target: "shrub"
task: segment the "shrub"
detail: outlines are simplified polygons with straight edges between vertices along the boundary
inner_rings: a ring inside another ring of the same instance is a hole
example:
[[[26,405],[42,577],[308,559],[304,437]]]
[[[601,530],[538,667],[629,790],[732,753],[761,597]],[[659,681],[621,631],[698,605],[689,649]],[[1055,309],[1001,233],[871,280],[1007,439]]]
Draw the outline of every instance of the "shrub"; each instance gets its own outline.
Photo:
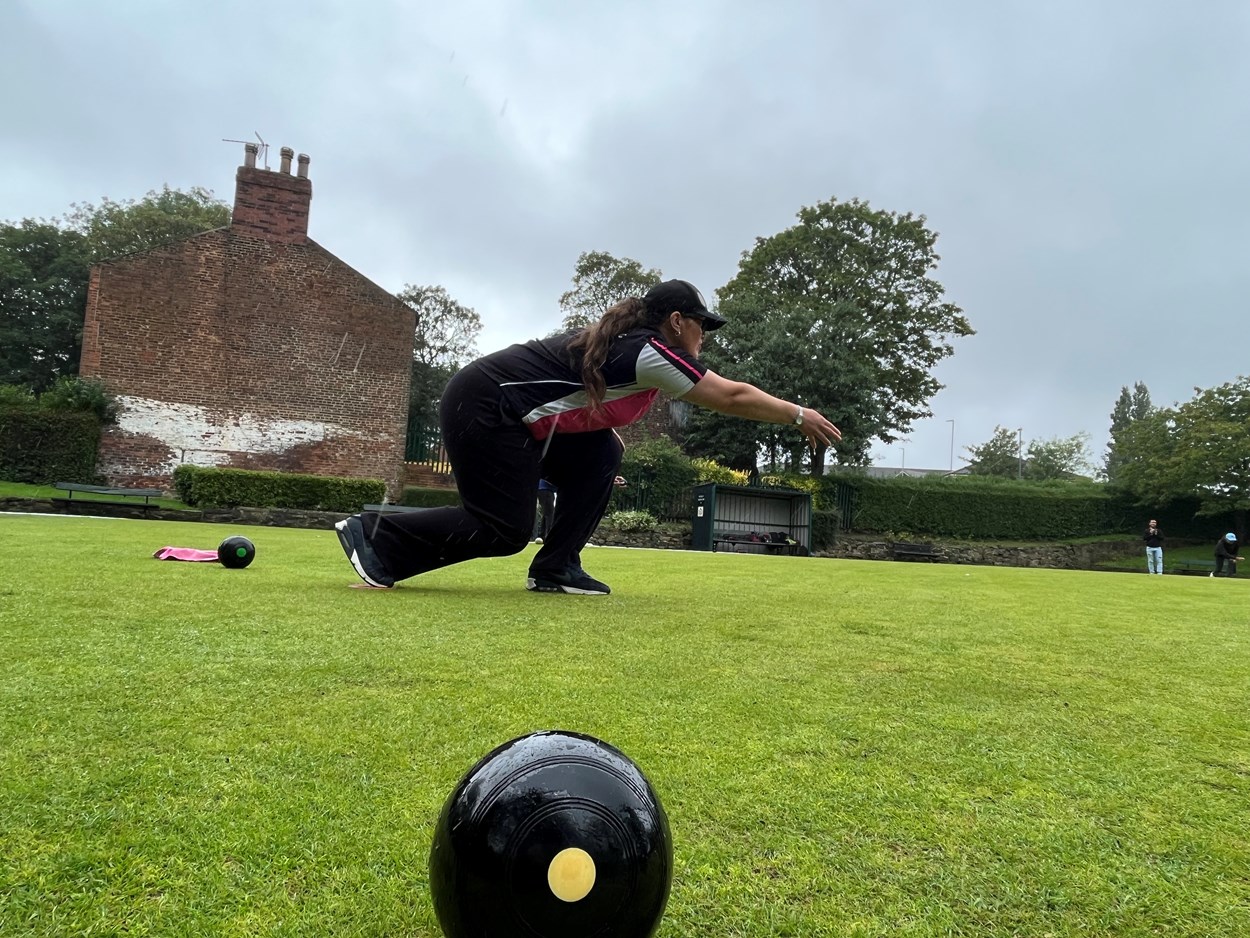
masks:
[[[304,474],[221,468],[198,468],[182,472],[187,492],[183,500],[200,508],[261,507],[356,513],[364,504],[381,502],[385,495],[385,483],[379,480],[317,476]]]
[[[409,486],[404,488],[399,501],[401,505],[411,507],[430,507],[461,506],[461,500],[458,492],[453,489]]]
[[[187,505],[195,505],[195,498],[193,489],[195,475],[202,470],[202,467],[186,464],[182,464],[175,469],[173,475],[173,488],[178,499]]]
[[[621,510],[612,512],[606,517],[605,521],[621,533],[644,533],[657,531],[660,526],[658,520],[646,510]]]
[[[31,484],[49,484],[59,481],[91,484],[97,481],[95,473],[100,436],[100,422],[93,414],[51,412],[30,404],[23,406],[0,406],[0,479]]]
[[[788,488],[805,492],[812,496],[813,510],[831,510],[835,503],[826,500],[825,488],[820,477],[790,473],[764,474],[760,480],[760,485],[781,488]]]
[[[749,473],[723,466],[711,459],[695,458],[690,461],[696,474],[696,483],[703,483],[709,482],[724,485],[733,485],[746,486],[749,481]]]
[[[116,419],[118,407],[115,397],[107,391],[97,379],[74,376],[63,376],[39,397],[39,405],[43,408],[54,411],[85,412],[94,414],[102,424],[113,423]]]
[[[689,504],[690,490],[695,481],[696,473],[690,459],[669,438],[662,436],[629,446],[622,459],[621,473],[628,481],[627,487],[614,491],[611,506],[617,510],[648,510],[657,515],[673,513],[689,514],[678,509]]]
[[[812,516],[811,539],[811,546],[813,550],[820,550],[835,545],[839,522],[839,514],[835,511],[813,510]]]
[[[35,406],[36,398],[32,391],[27,386],[8,384],[0,384],[0,406]]]

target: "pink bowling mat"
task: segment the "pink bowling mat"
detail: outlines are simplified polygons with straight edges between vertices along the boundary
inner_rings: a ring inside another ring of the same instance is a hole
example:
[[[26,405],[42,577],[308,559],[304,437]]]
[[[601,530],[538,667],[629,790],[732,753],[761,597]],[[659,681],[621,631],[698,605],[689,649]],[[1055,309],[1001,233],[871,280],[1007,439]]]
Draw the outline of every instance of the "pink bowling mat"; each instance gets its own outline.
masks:
[[[218,550],[200,550],[191,548],[167,546],[161,548],[154,552],[153,557],[160,560],[172,560],[198,562],[218,562]]]

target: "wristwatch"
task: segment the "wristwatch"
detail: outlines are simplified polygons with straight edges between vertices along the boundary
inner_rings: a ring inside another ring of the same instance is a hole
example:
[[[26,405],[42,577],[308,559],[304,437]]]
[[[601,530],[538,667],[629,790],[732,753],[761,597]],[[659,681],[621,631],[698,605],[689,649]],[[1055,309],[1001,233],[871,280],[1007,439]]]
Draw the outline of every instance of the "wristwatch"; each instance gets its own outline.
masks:
[[[804,421],[804,408],[800,405],[794,420],[794,425],[802,425]]]

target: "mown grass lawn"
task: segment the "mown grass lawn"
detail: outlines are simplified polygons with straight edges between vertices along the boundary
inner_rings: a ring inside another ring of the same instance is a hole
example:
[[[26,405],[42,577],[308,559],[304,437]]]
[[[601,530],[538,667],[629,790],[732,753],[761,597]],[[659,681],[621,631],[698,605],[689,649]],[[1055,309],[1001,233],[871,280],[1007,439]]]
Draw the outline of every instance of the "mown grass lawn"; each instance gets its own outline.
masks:
[[[474,761],[498,743],[541,727],[600,735],[634,757],[662,796],[674,833],[676,877],[660,936],[1238,936],[1250,934],[1250,588],[1239,580],[588,548],[584,565],[615,588],[604,598],[533,595],[522,590],[527,556],[480,561],[437,572],[390,592],[356,591],[333,532],[0,514],[0,935],[438,936],[425,875],[432,829],[445,796]],[[214,547],[228,533],[255,540],[258,559],[246,571],[151,560],[158,546]]]

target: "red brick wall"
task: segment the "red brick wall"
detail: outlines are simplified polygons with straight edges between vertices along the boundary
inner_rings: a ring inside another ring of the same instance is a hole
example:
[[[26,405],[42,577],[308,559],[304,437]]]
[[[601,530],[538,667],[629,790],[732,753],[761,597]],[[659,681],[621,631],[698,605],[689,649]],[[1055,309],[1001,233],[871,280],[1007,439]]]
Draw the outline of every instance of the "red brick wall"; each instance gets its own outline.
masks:
[[[415,313],[313,241],[294,238],[294,215],[274,223],[261,239],[258,224],[236,208],[236,224],[142,254],[102,263],[92,270],[81,362],[83,375],[100,377],[124,408],[117,426],[107,431],[101,444],[100,470],[113,484],[167,484],[179,462],[385,479],[394,495],[400,490]],[[240,167],[239,175],[257,173],[302,184],[307,180]]]

